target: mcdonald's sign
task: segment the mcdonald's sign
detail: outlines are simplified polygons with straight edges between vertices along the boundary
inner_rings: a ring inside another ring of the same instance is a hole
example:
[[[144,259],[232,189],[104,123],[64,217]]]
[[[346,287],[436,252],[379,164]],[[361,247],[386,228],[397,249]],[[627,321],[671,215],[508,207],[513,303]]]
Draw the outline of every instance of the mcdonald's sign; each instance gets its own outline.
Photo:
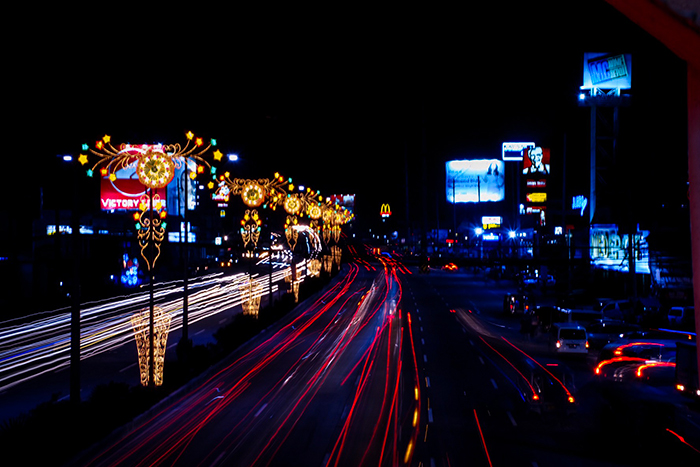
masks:
[[[386,203],[381,205],[380,214],[382,218],[388,218],[391,214],[391,210],[389,204]]]

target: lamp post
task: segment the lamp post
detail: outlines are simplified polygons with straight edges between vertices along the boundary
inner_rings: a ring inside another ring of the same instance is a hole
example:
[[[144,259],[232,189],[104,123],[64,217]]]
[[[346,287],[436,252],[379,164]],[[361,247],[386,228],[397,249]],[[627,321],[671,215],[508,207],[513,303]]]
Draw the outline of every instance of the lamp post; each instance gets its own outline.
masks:
[[[311,225],[322,230],[325,243],[332,237],[337,243],[340,237],[340,226],[352,220],[352,214],[347,212],[344,208],[339,209],[330,205],[330,199],[324,200],[319,191],[315,191],[310,188],[301,189],[297,192],[291,178],[286,178],[277,173],[270,179],[231,179],[227,172],[219,177],[219,187],[217,191],[217,195],[229,194],[241,196],[243,203],[249,208],[246,213],[241,223],[241,232],[243,243],[247,246],[251,241],[256,246],[260,232],[257,208],[269,208],[273,210],[280,206],[286,211],[285,235],[292,254],[292,274],[296,276],[293,252],[297,239],[297,232],[293,227],[298,224],[297,216],[302,217],[305,213],[311,220]]]
[[[192,132],[188,132],[186,145],[143,144],[139,145],[122,144],[117,147],[112,145],[110,136],[106,135],[95,143],[95,148],[82,147],[99,160],[86,172],[91,177],[99,166],[101,175],[113,182],[117,180],[116,172],[123,169],[135,169],[139,182],[145,187],[147,194],[142,195],[139,205],[139,211],[135,215],[138,242],[149,273],[149,307],[148,314],[140,313],[131,318],[138,350],[141,382],[145,386],[156,386],[162,384],[162,373],[165,348],[171,318],[154,305],[154,268],[161,251],[161,244],[165,236],[167,212],[165,206],[156,190],[164,190],[174,177],[176,168],[186,167],[192,161],[197,167],[197,171],[192,173],[204,172],[202,163],[211,168],[212,176],[216,171],[202,157],[211,147],[216,145],[216,140],[211,140],[209,144],[205,144],[202,138],[196,138]],[[82,153],[78,159],[82,165],[88,164],[88,156]],[[217,150],[214,154],[214,160],[221,161],[222,153]],[[159,319],[156,327],[156,314]]]

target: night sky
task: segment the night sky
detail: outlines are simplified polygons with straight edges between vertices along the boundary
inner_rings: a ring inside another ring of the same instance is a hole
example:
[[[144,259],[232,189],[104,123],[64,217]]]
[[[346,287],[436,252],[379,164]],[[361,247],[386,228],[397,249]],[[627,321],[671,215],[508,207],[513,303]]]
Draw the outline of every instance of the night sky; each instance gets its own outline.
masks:
[[[439,192],[444,210],[444,162],[452,159],[499,158],[502,141],[533,141],[552,150],[553,174],[561,179],[561,157],[565,135],[569,191],[587,192],[589,142],[589,109],[577,106],[584,52],[631,52],[633,59],[633,106],[621,110],[620,162],[609,183],[621,183],[616,177],[623,177],[641,213],[662,204],[686,202],[687,162],[685,92],[685,65],[662,45],[601,0],[574,7],[571,2],[541,2],[484,2],[494,6],[403,6],[395,8],[351,4],[245,11],[225,6],[219,10],[145,11],[42,12],[41,18],[28,19],[8,48],[10,83],[6,88],[12,134],[21,147],[5,158],[29,163],[40,181],[57,154],[78,153],[82,142],[93,142],[108,133],[116,142],[182,142],[188,129],[205,138],[216,138],[223,152],[238,152],[242,176],[269,177],[277,170],[325,193],[357,193],[357,216],[378,214],[380,203],[390,202],[397,216],[403,216],[407,164],[412,215],[417,215],[421,183],[426,180],[431,198]],[[13,178],[11,190],[28,190],[30,202],[36,189],[21,175]]]

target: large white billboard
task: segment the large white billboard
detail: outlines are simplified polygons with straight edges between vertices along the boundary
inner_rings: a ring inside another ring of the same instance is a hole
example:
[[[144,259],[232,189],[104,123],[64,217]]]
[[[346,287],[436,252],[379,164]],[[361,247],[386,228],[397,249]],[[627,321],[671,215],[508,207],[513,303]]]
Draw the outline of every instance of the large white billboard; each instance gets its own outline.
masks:
[[[451,203],[490,202],[502,201],[505,196],[505,165],[502,160],[494,159],[481,159],[477,160],[455,160],[446,162],[446,193],[447,201]]]
[[[583,80],[583,85],[581,89],[603,88],[606,89],[631,89],[631,54],[584,53]]]

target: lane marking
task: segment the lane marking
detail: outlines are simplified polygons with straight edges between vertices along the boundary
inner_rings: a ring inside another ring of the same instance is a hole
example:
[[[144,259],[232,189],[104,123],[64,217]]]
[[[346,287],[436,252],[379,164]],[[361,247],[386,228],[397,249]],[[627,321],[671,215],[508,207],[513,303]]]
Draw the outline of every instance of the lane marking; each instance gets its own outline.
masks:
[[[509,418],[511,422],[514,427],[518,425],[517,424],[512,415],[508,410],[506,413]]]
[[[433,415],[432,408],[429,408],[428,411],[428,419],[429,423],[433,423]]]
[[[498,389],[498,387],[494,379],[492,379],[490,380],[492,384],[495,389]]]
[[[485,363],[482,357],[480,355],[478,358],[481,364],[484,365],[485,365]]]
[[[426,388],[430,388],[430,378],[427,376],[425,377],[426,381]]]
[[[424,362],[427,362],[427,355],[423,355]]]
[[[422,345],[425,345],[425,341],[424,338],[421,338],[421,341]]]

